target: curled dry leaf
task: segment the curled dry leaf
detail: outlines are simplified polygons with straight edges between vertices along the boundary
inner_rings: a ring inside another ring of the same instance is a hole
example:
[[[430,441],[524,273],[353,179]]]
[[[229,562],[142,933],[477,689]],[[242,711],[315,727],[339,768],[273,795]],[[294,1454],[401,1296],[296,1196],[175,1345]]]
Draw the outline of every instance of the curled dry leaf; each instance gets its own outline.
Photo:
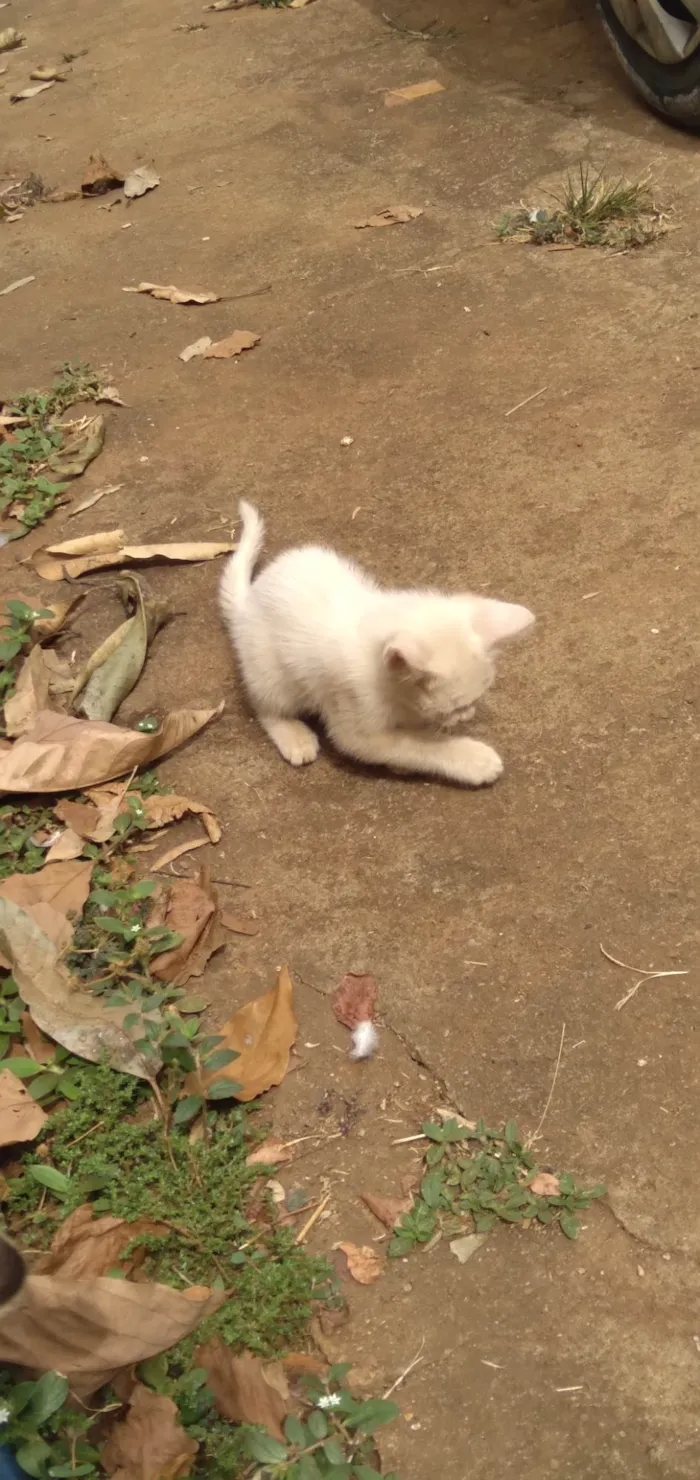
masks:
[[[23,663],[17,679],[14,692],[4,705],[5,730],[9,738],[16,738],[32,728],[40,711],[48,709],[50,672],[45,660],[45,654],[40,646],[35,646]]]
[[[355,223],[356,229],[371,228],[379,228],[395,224],[404,224],[423,215],[423,209],[402,205],[391,207],[387,207],[368,218]]]
[[[204,805],[190,798],[177,795],[161,795],[155,794],[143,800],[143,812],[147,820],[146,825],[147,829],[159,828],[179,819],[188,813],[200,816],[210,841],[215,844],[220,841],[222,834],[220,825],[211,810]]]
[[[105,843],[112,835],[116,819],[125,809],[124,800],[129,781],[92,790],[90,803],[81,803],[63,799],[53,809],[54,815],[79,837],[97,843]]]
[[[55,1045],[47,1040],[34,1023],[29,1012],[25,1011],[20,1016],[25,1047],[28,1055],[40,1064],[50,1063],[54,1058],[55,1054]]]
[[[385,105],[389,107],[405,104],[428,95],[435,94],[445,90],[444,85],[435,79],[409,85],[389,92],[385,97]]]
[[[539,1172],[528,1185],[531,1192],[537,1196],[558,1196],[560,1192],[560,1186],[559,1179],[556,1175],[546,1172]]]
[[[82,194],[89,197],[102,195],[120,187],[124,184],[124,174],[113,169],[100,152],[91,154],[82,182],[81,189]]]
[[[487,1234],[469,1234],[451,1240],[449,1244],[450,1251],[456,1256],[461,1265],[466,1263],[486,1241]]]
[[[332,1000],[333,1010],[338,1021],[351,1030],[357,1027],[359,1023],[373,1020],[376,1006],[377,988],[374,978],[369,975],[353,973],[348,973],[337,988]]]
[[[63,203],[80,198],[81,192],[75,189],[69,189],[55,188],[45,192],[40,198],[42,204],[51,203]]]
[[[283,1080],[288,1068],[290,1050],[296,1038],[297,1026],[292,1004],[292,985],[287,966],[279,969],[277,984],[272,991],[248,1003],[217,1030],[222,1039],[220,1048],[234,1051],[240,1056],[225,1068],[205,1075],[195,1071],[186,1080],[186,1093],[206,1093],[213,1082],[228,1078],[240,1086],[235,1097],[246,1102]]]
[[[75,709],[87,718],[110,720],[124,699],[132,691],[142,672],[150,645],[156,633],[169,614],[169,606],[165,601],[145,596],[139,583],[134,577],[128,576],[124,584],[124,599],[128,601],[130,594],[136,599],[136,612],[111,635],[112,645],[108,652],[104,651],[106,644],[102,644],[89,661],[91,673],[75,681],[74,693],[84,690]]]
[[[79,513],[83,512],[97,504],[102,498],[121,490],[123,484],[116,485],[106,485],[96,490],[79,504],[71,508],[68,513],[69,518],[75,517]],[[102,400],[106,399],[104,394],[97,399]],[[119,404],[126,404],[122,402]]]
[[[150,166],[139,166],[128,174],[124,182],[124,195],[129,199],[139,197],[160,185],[160,177]]]
[[[269,1137],[246,1158],[246,1166],[253,1166],[261,1165],[268,1166],[279,1165],[293,1160],[293,1150],[286,1144],[277,1138]]]
[[[402,1217],[411,1211],[413,1204],[413,1195],[409,1192],[401,1197],[385,1197],[363,1192],[361,1196],[362,1200],[377,1219],[385,1225],[388,1229],[393,1230]]]
[[[258,935],[260,928],[260,924],[255,918],[244,918],[231,915],[230,913],[224,912],[221,917],[222,923],[226,929],[236,934],[251,936]]]
[[[55,65],[47,64],[40,64],[33,69],[30,74],[30,79],[33,80],[46,82],[57,81],[65,81],[67,77],[66,71]]]
[[[0,30],[0,53],[19,48],[26,39],[25,35],[12,27],[8,27]]]
[[[61,479],[71,479],[81,476],[89,464],[100,452],[104,444],[105,434],[105,418],[100,414],[88,419],[86,423],[73,433],[63,445],[48,458],[48,468]]]
[[[266,1362],[246,1351],[237,1356],[217,1336],[195,1351],[195,1365],[207,1371],[207,1385],[214,1396],[215,1404],[220,1415],[230,1422],[257,1424],[265,1428],[268,1433],[279,1439],[283,1438],[282,1424],[291,1407],[289,1386],[282,1364],[278,1362]]]
[[[66,938],[59,947],[30,913],[5,896],[0,896],[0,950],[16,981],[21,995],[37,1025],[53,1039],[81,1058],[97,1063],[105,1059],[115,1068],[138,1077],[151,1078],[160,1065],[156,1052],[147,1060],[137,1051],[123,1025],[126,1009],[107,1006],[102,999],[82,990],[81,985],[61,962]],[[46,866],[54,870],[78,866],[58,863]],[[53,910],[54,917],[66,927],[66,916]],[[148,1014],[158,1021],[157,1014]]]
[[[172,1398],[156,1392],[138,1382],[130,1395],[127,1415],[111,1431],[99,1458],[109,1474],[114,1474],[114,1480],[181,1480],[190,1473],[199,1442],[188,1435],[182,1425],[177,1405]]]
[[[169,849],[150,864],[150,872],[159,872],[184,854],[195,850],[207,844],[208,839],[196,839],[176,845]],[[141,847],[150,849],[155,844],[141,845]]]
[[[14,874],[0,883],[0,900],[8,900],[30,915],[60,953],[66,950],[72,939],[73,925],[67,918],[70,913],[72,919],[80,918],[89,891],[94,860],[82,860],[78,862],[47,862],[42,869],[32,874]],[[9,963],[4,959],[5,969],[9,969]]]
[[[194,976],[201,975],[211,955],[225,943],[225,938],[220,928],[216,895],[203,868],[198,880],[176,879],[171,883],[166,905],[164,922],[166,927],[182,936],[181,943],[173,949],[152,959],[150,965],[151,975],[180,987]]]
[[[66,861],[78,859],[84,851],[84,839],[70,828],[66,828],[51,846],[46,854],[46,863],[61,861]]]
[[[41,1256],[32,1267],[34,1273],[53,1275],[60,1273],[63,1278],[79,1279],[102,1276],[116,1268],[126,1277],[142,1264],[146,1255],[146,1246],[136,1246],[125,1261],[120,1256],[130,1243],[140,1236],[167,1237],[171,1231],[168,1225],[142,1217],[129,1223],[125,1218],[108,1215],[94,1219],[92,1204],[86,1203],[75,1209],[60,1225],[52,1241],[50,1250]]]
[[[233,333],[225,339],[211,344],[204,351],[204,358],[222,358],[226,359],[238,356],[244,351],[251,349],[261,341],[261,335],[248,331],[238,330]]]
[[[18,289],[30,284],[36,280],[35,275],[31,275],[15,281],[11,283],[0,291],[0,296],[7,296]]]
[[[147,734],[125,729],[97,720],[82,720],[48,711],[40,713],[32,730],[20,739],[8,750],[0,752],[0,790],[30,794],[82,789],[110,780],[149,763],[181,745],[223,711],[223,700],[215,709],[173,711],[165,716],[157,732]]]
[[[136,287],[126,287],[122,291],[129,293],[147,294],[158,300],[168,301],[174,304],[181,305],[195,304],[201,305],[220,301],[220,295],[209,292],[193,292],[185,290],[181,290],[174,286],[165,286],[143,282]]]
[[[203,336],[188,346],[179,354],[179,358],[186,363],[196,357],[202,357],[212,344],[211,336]]]
[[[230,552],[237,547],[232,542],[198,542],[172,543],[138,546],[126,545],[123,530],[85,537],[46,547],[34,553],[29,562],[42,578],[55,581],[76,577],[90,571],[116,566],[154,562],[161,560],[178,563],[210,560],[221,554]]]
[[[382,1261],[377,1251],[367,1246],[358,1246],[349,1242],[341,1242],[336,1246],[345,1254],[349,1273],[354,1280],[360,1284],[367,1285],[372,1283],[379,1278],[382,1272]]]
[[[40,1132],[47,1118],[46,1114],[16,1075],[9,1070],[3,1070],[0,1074],[0,1147],[12,1145],[33,1140]]]
[[[194,1286],[182,1292],[167,1286],[107,1278],[73,1279],[59,1275],[29,1275],[12,1308],[4,1313],[0,1326],[0,1361],[40,1371],[57,1371],[67,1376],[72,1391],[83,1400],[113,1378],[118,1371],[166,1351],[191,1332],[221,1305],[225,1292]]]
[[[10,103],[18,103],[19,101],[31,99],[55,85],[55,81],[46,81],[37,83],[18,92],[10,95]]]

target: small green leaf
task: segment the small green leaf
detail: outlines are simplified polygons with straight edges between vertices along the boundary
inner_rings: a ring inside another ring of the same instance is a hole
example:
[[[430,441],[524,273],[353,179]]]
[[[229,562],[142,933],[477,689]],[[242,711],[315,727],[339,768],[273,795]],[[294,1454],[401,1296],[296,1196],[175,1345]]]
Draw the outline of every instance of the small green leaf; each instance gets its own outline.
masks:
[[[204,1104],[204,1097],[200,1095],[190,1095],[179,1101],[173,1115],[173,1125],[184,1125],[189,1123],[199,1112]]]
[[[422,1180],[420,1188],[420,1195],[429,1208],[434,1209],[438,1207],[443,1189],[444,1180],[443,1173],[439,1171],[427,1173]]]
[[[516,1121],[510,1120],[506,1124],[504,1130],[504,1137],[509,1150],[513,1150],[519,1145],[519,1135]]]
[[[331,1365],[328,1371],[328,1381],[332,1383],[342,1383],[350,1370],[351,1363],[335,1363]],[[289,1206],[289,1198],[287,1202]]]
[[[342,1465],[345,1461],[345,1455],[343,1449],[336,1439],[330,1438],[323,1444],[323,1451],[324,1455],[331,1465]]]
[[[208,1072],[213,1072],[226,1067],[237,1059],[240,1055],[234,1051],[228,1050],[218,1050],[210,1055],[205,1061],[205,1067]]]
[[[328,1424],[324,1413],[318,1409],[314,1409],[308,1416],[307,1421],[307,1425],[311,1433],[316,1440],[324,1439],[328,1432]]]
[[[168,1375],[168,1357],[166,1353],[162,1353],[154,1357],[144,1360],[138,1365],[137,1374],[141,1381],[158,1393],[164,1393]]]
[[[365,1434],[371,1434],[382,1425],[391,1421],[397,1417],[399,1413],[397,1405],[389,1400],[377,1398],[368,1400],[360,1404],[356,1411],[346,1419],[346,1427],[352,1429],[358,1429]]]
[[[65,1196],[71,1189],[71,1182],[69,1178],[52,1166],[47,1166],[40,1164],[30,1164],[26,1169],[33,1180],[57,1194]]]
[[[57,1093],[60,1077],[49,1070],[47,1070],[34,1078],[28,1088],[31,1095],[35,1100],[40,1101],[48,1095]]]
[[[137,900],[149,897],[153,894],[156,886],[156,880],[143,879],[129,887],[129,893],[132,899]]]
[[[65,1377],[54,1371],[43,1373],[37,1382],[27,1410],[32,1416],[38,1427],[56,1412],[64,1403],[69,1391],[69,1383]]]
[[[21,1469],[36,1480],[42,1475],[45,1463],[52,1453],[48,1444],[38,1436],[34,1436],[15,1451],[15,1458]]]
[[[561,1229],[565,1236],[571,1240],[578,1239],[580,1231],[580,1223],[575,1213],[567,1209],[562,1209],[559,1220]]]
[[[357,1480],[382,1480],[380,1473],[368,1466],[360,1464],[354,1464],[352,1471],[352,1476],[357,1478]]]
[[[304,1447],[305,1443],[305,1435],[303,1426],[293,1414],[289,1414],[285,1420],[284,1427],[285,1435],[289,1442],[299,1447]]]
[[[247,1452],[252,1458],[265,1464],[277,1464],[287,1459],[287,1447],[268,1434],[255,1430],[250,1430],[244,1434],[244,1441]]]
[[[313,1454],[305,1454],[300,1459],[298,1463],[298,1474],[299,1480],[320,1480],[320,1472]]]
[[[423,1123],[421,1128],[424,1135],[434,1142],[442,1143],[445,1139],[444,1134],[443,1127],[433,1123]]]
[[[9,1069],[19,1078],[23,1080],[31,1077],[42,1072],[44,1066],[31,1058],[17,1058],[8,1059],[5,1067]]]
[[[242,1088],[242,1086],[234,1081],[225,1079],[216,1081],[206,1090],[206,1098],[210,1100],[218,1100],[231,1098],[235,1098]]]

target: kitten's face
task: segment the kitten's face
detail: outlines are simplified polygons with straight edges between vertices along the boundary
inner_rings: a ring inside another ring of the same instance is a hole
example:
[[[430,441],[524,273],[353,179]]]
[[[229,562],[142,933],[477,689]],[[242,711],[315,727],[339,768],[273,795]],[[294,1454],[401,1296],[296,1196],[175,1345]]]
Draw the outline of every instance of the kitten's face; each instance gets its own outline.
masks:
[[[444,608],[434,620],[421,620],[414,630],[400,633],[388,644],[384,652],[385,667],[392,681],[397,704],[423,726],[450,731],[472,717],[474,705],[490,687],[495,677],[493,650],[498,643],[530,626],[535,619],[526,608],[483,598],[455,598],[447,614]]]

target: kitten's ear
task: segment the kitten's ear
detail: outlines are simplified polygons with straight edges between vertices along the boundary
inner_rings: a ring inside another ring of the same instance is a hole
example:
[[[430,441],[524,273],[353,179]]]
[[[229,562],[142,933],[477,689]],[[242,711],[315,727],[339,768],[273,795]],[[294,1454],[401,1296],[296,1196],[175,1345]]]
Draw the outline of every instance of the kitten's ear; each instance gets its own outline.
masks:
[[[474,630],[488,648],[513,637],[529,628],[535,621],[534,614],[523,606],[487,598],[472,598],[471,622]]]
[[[420,650],[419,644],[411,634],[399,633],[386,644],[383,654],[383,661],[388,671],[397,677],[406,676],[410,674],[418,674],[424,672],[424,660],[425,656]]]

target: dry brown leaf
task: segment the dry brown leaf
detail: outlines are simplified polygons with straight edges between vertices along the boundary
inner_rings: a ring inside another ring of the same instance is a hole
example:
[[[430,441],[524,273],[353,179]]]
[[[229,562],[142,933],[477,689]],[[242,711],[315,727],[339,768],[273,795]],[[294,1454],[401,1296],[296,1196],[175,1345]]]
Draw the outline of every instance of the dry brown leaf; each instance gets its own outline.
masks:
[[[143,1218],[130,1222],[122,1218],[109,1215],[94,1219],[92,1204],[86,1203],[75,1209],[60,1225],[52,1241],[51,1247],[33,1266],[33,1273],[54,1275],[60,1272],[63,1278],[79,1279],[104,1276],[112,1269],[119,1269],[126,1277],[142,1264],[147,1252],[144,1246],[137,1246],[125,1261],[119,1257],[131,1241],[142,1235],[153,1237],[167,1237],[171,1231],[168,1225]]]
[[[71,942],[74,926],[67,918],[69,914],[76,919],[80,917],[89,892],[94,860],[48,862],[42,869],[32,874],[13,874],[0,884],[0,899],[7,899],[31,916],[59,950],[64,951]]]
[[[124,800],[129,784],[129,780],[102,788],[94,788],[91,792],[92,800],[88,803],[80,803],[67,800],[60,801],[53,809],[55,817],[67,824],[68,829],[83,839],[98,843],[106,842],[112,836],[116,819],[125,809]]]
[[[201,1075],[196,1071],[189,1075],[186,1082],[188,1093],[205,1093],[213,1082],[228,1078],[240,1086],[235,1097],[246,1102],[283,1080],[288,1068],[290,1050],[296,1038],[297,1026],[292,1004],[293,990],[288,968],[283,965],[279,970],[277,984],[270,992],[248,1003],[217,1030],[222,1039],[219,1048],[233,1050],[240,1056],[224,1069]]]
[[[151,1078],[160,1065],[156,1052],[147,1060],[135,1049],[131,1038],[122,1025],[127,1009],[107,1006],[104,1000],[85,991],[59,959],[73,935],[64,915],[47,904],[33,905],[31,914],[2,893],[0,897],[0,951],[16,981],[21,995],[37,1025],[52,1038],[83,1059],[99,1063],[104,1057],[115,1068],[138,1077]],[[46,928],[45,914],[67,935],[52,939]],[[78,864],[51,864],[43,871],[76,868]],[[32,880],[40,878],[40,874],[22,877]]]
[[[201,817],[210,842],[216,844],[221,840],[222,832],[217,819],[208,807],[190,798],[178,795],[159,795],[155,794],[143,800],[143,812],[147,819],[146,826],[148,830],[167,825],[189,813]]]
[[[337,1020],[352,1031],[359,1023],[373,1020],[376,1005],[377,987],[374,978],[369,975],[348,973],[343,979],[333,996],[332,1005]]]
[[[117,1480],[179,1480],[189,1474],[198,1448],[198,1441],[188,1435],[182,1425],[177,1405],[172,1398],[156,1392],[138,1382],[130,1395],[128,1413],[111,1431],[100,1456],[105,1469]]]
[[[537,1196],[558,1196],[560,1193],[560,1186],[559,1179],[556,1175],[546,1172],[539,1172],[528,1185],[531,1192]]]
[[[50,617],[37,619],[32,625],[32,636],[42,641],[54,636],[62,630],[73,611],[78,606],[86,599],[87,592],[81,591],[66,602],[55,601],[42,603],[42,609],[52,612]]]
[[[48,850],[46,854],[46,864],[51,863],[79,859],[85,846],[85,840],[70,828],[66,828]]]
[[[201,293],[178,289],[175,285],[166,286],[143,282],[136,287],[123,288],[124,292],[130,293],[147,294],[158,300],[168,301],[177,305],[183,305],[194,304],[201,305],[220,301],[220,295],[209,292]]]
[[[261,335],[248,331],[242,331],[238,330],[225,339],[211,344],[204,352],[204,358],[222,358],[226,359],[237,356],[246,350],[250,350],[261,341]]]
[[[391,90],[385,97],[385,105],[389,107],[404,104],[419,98],[441,92],[446,88],[438,81],[434,79],[413,84],[402,88]]]
[[[45,81],[37,83],[18,92],[10,95],[10,103],[16,103],[23,100],[31,99],[43,92],[51,88],[55,85],[55,81]]]
[[[40,711],[49,709],[49,683],[50,675],[42,648],[37,645],[32,649],[22,665],[16,683],[15,690],[4,706],[5,727],[8,737],[16,738],[32,728]]]
[[[212,344],[211,336],[203,336],[185,348],[178,356],[183,362],[187,363],[193,358],[203,356]]]
[[[11,1310],[4,1311],[0,1325],[0,1361],[40,1371],[59,1371],[67,1377],[72,1391],[80,1398],[86,1398],[123,1369],[170,1349],[223,1303],[225,1293],[194,1286],[182,1292],[167,1286],[107,1278],[72,1279],[57,1275],[29,1275]]]
[[[207,1385],[213,1394],[216,1407],[220,1415],[230,1422],[257,1424],[265,1428],[269,1434],[279,1439],[283,1438],[282,1424],[291,1407],[289,1385],[280,1362],[266,1362],[246,1351],[237,1356],[217,1336],[195,1351],[195,1366],[207,1371]]]
[[[245,918],[234,916],[228,913],[223,913],[221,917],[221,922],[226,929],[234,933],[250,936],[258,935],[260,929],[260,925],[258,921],[252,918]]]
[[[113,169],[101,153],[95,153],[90,155],[89,161],[82,182],[81,189],[83,196],[96,196],[104,194],[122,186],[124,182],[124,175]]]
[[[67,188],[63,189],[58,187],[44,192],[40,198],[42,204],[51,203],[63,203],[81,198],[81,190]]]
[[[402,1217],[411,1211],[413,1204],[413,1197],[410,1192],[401,1197],[386,1197],[364,1192],[360,1194],[363,1201],[376,1218],[385,1225],[388,1229],[393,1230]]]
[[[26,1086],[9,1070],[1,1070],[0,1075],[0,1147],[33,1140],[39,1133],[48,1118],[37,1101],[33,1099]]]
[[[208,839],[196,839],[175,846],[169,849],[150,865],[150,872],[158,872],[184,854],[195,850],[207,844]],[[150,848],[155,846],[155,844],[141,845],[139,851],[146,851]]]
[[[25,1011],[20,1016],[25,1046],[29,1057],[42,1064],[51,1062],[54,1058],[55,1052],[55,1045],[46,1039],[34,1023],[29,1012]]]
[[[81,476],[89,464],[100,452],[104,444],[106,425],[105,419],[100,413],[83,422],[63,444],[48,459],[48,469],[62,479],[72,479]]]
[[[50,64],[40,64],[33,69],[30,73],[30,80],[45,81],[65,81],[67,76],[67,72],[58,66]]]
[[[237,546],[230,542],[201,542],[171,543],[137,546],[125,545],[123,532],[117,531],[110,534],[68,541],[36,551],[29,560],[41,578],[53,581],[76,577],[90,571],[117,566],[162,561],[178,563],[204,561],[234,550]],[[94,549],[86,549],[92,542]],[[102,542],[100,547],[96,543],[98,539]]]
[[[297,1353],[293,1352],[287,1354],[280,1359],[285,1372],[291,1379],[306,1375],[325,1376],[329,1363],[324,1359],[308,1353]]]
[[[96,490],[79,504],[71,508],[68,513],[68,518],[72,518],[97,504],[103,497],[114,493],[121,490],[123,484],[116,485],[106,485]],[[103,400],[106,399],[104,393],[99,399]]]
[[[224,708],[223,701],[214,709],[173,711],[165,716],[158,731],[148,734],[121,728],[108,722],[76,719],[71,716],[47,711],[40,713],[33,729],[14,744],[11,750],[0,752],[0,791],[27,793],[58,792],[86,788],[117,777],[153,761],[182,744],[220,714]]]
[[[423,209],[402,205],[391,207],[387,207],[370,217],[355,223],[356,229],[371,228],[379,228],[395,224],[404,224],[423,215]]]
[[[139,166],[129,173],[124,182],[124,194],[127,199],[139,197],[160,185],[160,177],[150,166]]]
[[[367,1246],[358,1246],[349,1242],[341,1242],[336,1247],[340,1248],[345,1255],[347,1260],[348,1272],[356,1282],[365,1285],[369,1285],[379,1278],[382,1272],[382,1261],[377,1251]]]
[[[246,1166],[263,1165],[267,1166],[278,1165],[293,1160],[293,1150],[286,1144],[277,1138],[269,1137],[246,1158]]]
[[[164,922],[167,928],[178,933],[182,938],[180,945],[152,959],[150,963],[150,972],[160,980],[166,980],[181,988],[193,976],[201,974],[210,956],[225,943],[219,926],[217,900],[204,868],[200,873],[198,881],[176,878],[169,887]]]
[[[0,30],[0,53],[15,49],[21,46],[26,39],[25,35],[17,30],[13,27],[8,27]]]

